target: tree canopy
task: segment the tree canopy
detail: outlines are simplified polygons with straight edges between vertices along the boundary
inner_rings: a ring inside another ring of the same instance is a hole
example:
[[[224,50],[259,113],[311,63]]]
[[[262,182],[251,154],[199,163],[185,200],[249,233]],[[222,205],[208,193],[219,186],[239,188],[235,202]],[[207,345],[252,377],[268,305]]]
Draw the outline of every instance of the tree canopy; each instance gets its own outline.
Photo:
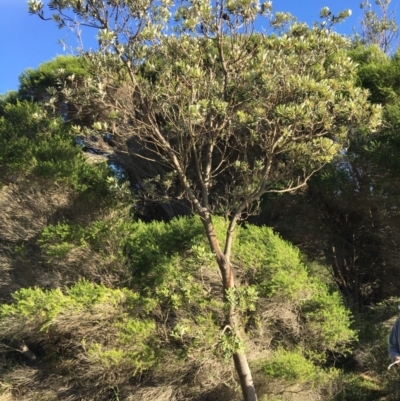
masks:
[[[109,121],[95,121],[94,129],[107,129],[111,120],[118,150],[155,163],[156,167],[144,181],[145,191],[161,189],[165,197],[176,182],[181,193],[172,195],[185,197],[201,221],[220,270],[224,303],[223,331],[229,344],[245,401],[258,399],[244,348],[245,326],[238,315],[235,294],[241,291],[234,278],[236,273],[232,261],[233,236],[238,222],[253,213],[262,195],[269,192],[289,192],[303,187],[314,173],[345,149],[352,134],[373,131],[380,123],[380,108],[368,103],[368,92],[356,86],[356,67],[346,54],[347,39],[317,24],[311,29],[301,24],[284,27],[291,20],[287,14],[272,14],[270,3],[188,1],[176,8],[171,2],[94,1],[49,1],[52,17],[45,16],[43,2],[30,0],[29,10],[43,19],[52,19],[60,26],[83,24],[98,29],[99,51],[88,55],[94,74],[72,90],[63,86],[60,92],[66,99],[79,96],[83,103],[91,102],[106,113]],[[280,30],[276,35],[267,36],[255,32],[255,19],[265,17],[271,27]],[[215,214],[224,214],[228,221],[226,234],[217,233],[212,218]],[[330,14],[324,8],[320,16],[326,17]],[[349,12],[338,14],[339,21]]]

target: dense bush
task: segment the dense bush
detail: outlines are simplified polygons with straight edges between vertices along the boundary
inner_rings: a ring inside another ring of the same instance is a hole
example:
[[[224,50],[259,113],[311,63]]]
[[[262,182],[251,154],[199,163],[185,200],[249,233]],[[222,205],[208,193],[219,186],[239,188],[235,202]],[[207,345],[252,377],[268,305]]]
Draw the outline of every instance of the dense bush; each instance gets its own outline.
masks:
[[[42,101],[49,97],[48,87],[59,87],[61,84],[60,77],[65,77],[72,76],[78,79],[78,80],[88,75],[88,67],[83,58],[71,56],[59,56],[56,58],[42,64],[36,69],[29,69],[23,72],[19,77],[20,85],[18,93],[20,98],[29,101]]]
[[[248,225],[239,228],[235,243],[233,263],[237,264],[238,282],[247,283],[228,294],[229,302],[234,302],[244,321],[245,343],[236,343],[236,337],[222,335],[223,307],[217,267],[212,254],[208,250],[200,221],[195,218],[174,219],[170,223],[133,221],[119,212],[84,226],[64,222],[45,228],[40,236],[39,243],[49,266],[63,262],[66,269],[76,250],[109,261],[109,275],[113,266],[125,266],[132,276],[125,288],[109,288],[83,281],[62,290],[24,289],[14,294],[14,302],[1,308],[0,322],[6,341],[23,340],[39,352],[48,369],[55,369],[65,381],[69,381],[70,391],[95,391],[97,400],[109,398],[108,387],[118,385],[120,395],[134,391],[131,378],[135,377],[136,392],[148,390],[146,382],[141,380],[144,374],[164,388],[173,378],[180,390],[188,397],[215,389],[222,380],[234,386],[229,358],[234,348],[243,347],[247,349],[259,388],[268,398],[281,391],[281,399],[291,399],[291,393],[281,390],[295,385],[299,393],[321,395],[339,375],[338,369],[325,368],[327,351],[344,353],[356,334],[350,329],[351,318],[339,296],[313,275],[306,261],[297,249],[284,241],[267,228]],[[217,230],[226,230],[226,220],[216,219]],[[67,365],[81,377],[72,379]],[[93,383],[94,388],[83,384],[82,377]],[[30,392],[22,386],[20,390],[26,394]],[[7,376],[12,380],[13,367]]]
[[[79,147],[75,143],[73,133],[64,127],[61,120],[52,118],[35,103],[24,101],[15,104],[9,103],[4,106],[4,116],[0,117],[0,170],[3,174],[1,180],[3,184],[11,181],[15,182],[21,177],[31,175],[41,178],[49,178],[54,182],[65,183],[79,192],[83,192],[89,189],[103,195],[107,194],[107,177],[112,175],[106,164],[92,165],[87,162]]]

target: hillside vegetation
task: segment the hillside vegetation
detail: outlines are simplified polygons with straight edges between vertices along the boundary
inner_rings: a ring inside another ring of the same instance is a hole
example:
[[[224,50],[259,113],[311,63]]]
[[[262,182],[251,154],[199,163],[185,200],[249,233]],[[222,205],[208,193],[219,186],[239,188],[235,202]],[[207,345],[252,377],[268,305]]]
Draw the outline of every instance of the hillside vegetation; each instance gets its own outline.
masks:
[[[0,122],[0,396],[0,401],[178,401],[182,400],[309,401],[393,401],[399,398],[397,369],[388,370],[387,338],[399,301],[399,154],[399,52],[389,54],[389,41],[375,41],[378,34],[393,32],[391,25],[377,25],[364,37],[349,39],[335,33],[333,27],[349,15],[348,10],[334,16],[326,7],[321,12],[322,22],[310,28],[284,13],[272,13],[271,4],[187,2],[176,8],[167,2],[143,4],[115,0],[107,2],[50,0],[51,19],[61,27],[81,23],[98,29],[99,50],[58,58],[21,74],[19,90],[0,97]],[[256,19],[263,17],[274,34],[256,33]],[[30,11],[45,20],[44,3],[31,0]],[[370,29],[376,15],[369,13],[364,21]],[[173,17],[175,34],[167,33]]]

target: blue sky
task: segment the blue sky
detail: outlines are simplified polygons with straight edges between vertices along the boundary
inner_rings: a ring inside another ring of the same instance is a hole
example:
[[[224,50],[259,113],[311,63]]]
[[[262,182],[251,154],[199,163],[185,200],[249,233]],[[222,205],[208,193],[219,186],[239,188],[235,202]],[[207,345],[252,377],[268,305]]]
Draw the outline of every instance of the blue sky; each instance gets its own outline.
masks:
[[[51,59],[58,55],[71,53],[69,49],[64,50],[62,45],[58,44],[59,39],[65,40],[71,48],[76,48],[78,44],[74,34],[65,30],[60,30],[50,21],[42,21],[36,16],[32,16],[27,12],[27,0],[0,0],[0,94],[10,90],[18,89],[18,76],[27,68],[35,68],[42,63]],[[362,0],[280,0],[274,0],[273,5],[275,11],[289,11],[300,20],[310,24],[318,19],[319,11],[322,7],[327,6],[335,13],[347,8],[351,9],[353,13],[351,17],[337,29],[343,33],[351,33],[354,26],[358,25],[361,18],[361,11],[359,6]],[[84,44],[94,46],[96,33],[93,29],[86,33]],[[392,0],[392,8],[396,7],[397,1]]]

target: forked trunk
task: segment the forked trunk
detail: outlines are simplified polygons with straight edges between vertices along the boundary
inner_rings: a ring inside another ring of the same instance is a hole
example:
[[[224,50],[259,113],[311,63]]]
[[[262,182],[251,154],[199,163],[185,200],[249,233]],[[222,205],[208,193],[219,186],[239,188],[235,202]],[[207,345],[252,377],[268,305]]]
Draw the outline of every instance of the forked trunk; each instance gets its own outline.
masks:
[[[202,218],[212,252],[216,255],[217,262],[222,276],[222,280],[224,295],[225,298],[227,290],[234,288],[234,278],[232,269],[232,265],[220,248],[214,228],[210,217]],[[244,401],[257,401],[257,397],[250,368],[248,363],[246,354],[243,352],[234,353],[233,358],[236,371],[237,372],[241,387]],[[225,325],[230,327],[239,340],[242,340],[239,327],[241,322],[237,322],[237,320],[235,311],[230,308],[225,317]]]

